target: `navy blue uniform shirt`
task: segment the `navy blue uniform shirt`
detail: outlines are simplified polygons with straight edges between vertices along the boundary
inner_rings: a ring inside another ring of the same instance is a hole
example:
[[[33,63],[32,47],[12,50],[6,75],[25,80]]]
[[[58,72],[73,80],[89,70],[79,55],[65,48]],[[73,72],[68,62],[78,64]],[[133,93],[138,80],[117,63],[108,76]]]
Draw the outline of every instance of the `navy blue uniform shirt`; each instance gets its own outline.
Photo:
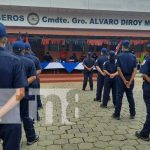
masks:
[[[41,70],[41,65],[39,59],[35,56],[34,56],[31,54],[25,54],[24,56],[28,58],[33,61],[35,65],[36,71],[39,70]],[[39,77],[38,79],[38,75],[37,78],[30,86],[30,87],[35,88],[39,88],[39,86],[38,86],[40,82]]]
[[[140,72],[143,74],[145,74],[149,76],[150,78],[150,56],[147,56],[145,59],[144,63],[141,67]],[[149,83],[146,81],[145,80],[143,86],[144,90],[149,91],[150,91],[150,83]]]
[[[28,85],[27,80],[25,75],[25,71],[22,63],[19,58],[16,58],[18,57],[12,55],[11,53],[5,52],[6,51],[2,48],[0,48],[0,88],[19,88],[24,87]]]
[[[105,54],[104,56],[100,56],[97,60],[95,64],[96,66],[100,67],[101,70],[103,70],[103,68],[104,62],[108,61],[108,58]],[[98,73],[100,74],[99,71]]]
[[[36,70],[41,70],[42,67],[41,66],[40,62],[38,58],[30,54],[25,54],[24,56],[32,60],[35,64]]]
[[[26,77],[28,78],[32,76],[37,76],[35,65],[31,59],[30,61],[30,59],[25,57],[22,55],[19,56],[19,57],[21,60],[23,64],[25,69]],[[30,88],[30,85],[29,86]]]
[[[88,66],[86,67],[91,68],[93,65],[94,67],[95,61],[93,58],[85,58],[83,61],[83,65]],[[85,72],[89,72],[85,67],[84,70]]]
[[[0,48],[0,106],[2,106],[7,103],[8,100],[14,95],[17,88],[27,87],[28,85],[27,79],[25,73],[24,67],[22,63],[19,58],[15,56],[10,53],[9,53],[2,48]],[[15,108],[14,108],[5,115],[2,119],[2,123],[13,123],[20,122],[20,115],[19,110],[17,105]]]
[[[114,62],[110,62],[110,60],[109,60],[105,62],[103,66],[103,70],[105,70],[109,72],[110,74],[118,72],[117,71],[117,66],[115,60]]]
[[[108,57],[106,56],[100,56],[97,60],[95,65],[101,67],[99,68],[103,70],[104,61],[105,63],[108,59]]]
[[[31,62],[31,60],[27,58],[22,55],[19,56],[21,57],[19,57],[24,65],[27,78],[31,77],[32,76],[36,76],[36,71],[35,64],[34,64],[32,60]]]
[[[120,67],[122,72],[124,76],[131,76],[134,69],[135,67],[136,69],[136,57],[129,51],[124,51],[126,52],[122,52],[118,55],[117,60],[117,66]]]

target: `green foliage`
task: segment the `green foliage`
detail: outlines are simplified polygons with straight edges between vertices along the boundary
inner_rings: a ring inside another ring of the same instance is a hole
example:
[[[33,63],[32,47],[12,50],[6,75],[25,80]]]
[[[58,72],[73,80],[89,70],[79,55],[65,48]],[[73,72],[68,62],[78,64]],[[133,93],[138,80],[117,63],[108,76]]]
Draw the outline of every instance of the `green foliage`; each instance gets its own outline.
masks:
[[[143,53],[139,59],[140,63],[143,63],[145,57]]]

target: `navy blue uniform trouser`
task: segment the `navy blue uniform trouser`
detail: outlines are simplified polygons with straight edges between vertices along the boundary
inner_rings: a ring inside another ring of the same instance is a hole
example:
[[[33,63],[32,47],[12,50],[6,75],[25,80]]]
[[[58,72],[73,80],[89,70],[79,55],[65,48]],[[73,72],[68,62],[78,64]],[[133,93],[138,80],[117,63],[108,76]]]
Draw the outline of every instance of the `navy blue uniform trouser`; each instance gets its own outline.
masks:
[[[28,96],[28,97],[30,101],[35,101],[37,109],[36,107],[36,111],[37,115],[35,117],[34,115],[32,116],[34,120],[36,120],[40,119],[39,112],[38,114],[38,109],[37,96],[39,95],[34,96],[36,95],[32,95]]]
[[[25,132],[27,140],[28,141],[30,142],[34,140],[36,135],[35,132],[34,125],[33,127],[34,122],[33,121],[29,116],[29,101],[28,97],[27,97],[23,98],[23,99],[20,104],[20,111],[21,119],[22,119]]]
[[[107,76],[106,76],[104,80],[104,88],[103,101],[103,105],[106,106],[107,106],[107,104],[109,100],[110,90],[112,89],[113,103],[115,107],[116,101],[116,91],[117,93],[116,86],[117,78],[112,79]]]
[[[3,141],[3,150],[20,150],[20,146],[21,138],[22,135],[21,124],[0,124],[0,137]]]
[[[145,123],[141,132],[142,135],[147,138],[148,136],[149,138],[150,130],[150,91],[143,91],[143,95],[144,101],[146,105],[147,114]]]
[[[97,87],[96,98],[97,100],[101,100],[103,88],[104,86],[104,79],[105,77],[99,74],[98,73],[97,82]]]
[[[42,107],[41,96],[39,95],[37,95],[37,106],[38,108]],[[40,81],[41,80],[37,79],[37,87],[40,91]]]
[[[127,88],[123,81],[120,77],[118,77],[117,82],[117,96],[116,101],[115,112],[115,116],[120,116],[121,109],[122,105],[122,101],[124,93],[125,91],[129,105],[129,109],[130,113],[131,116],[135,116],[136,112],[135,111],[135,104],[133,96],[134,80],[133,82],[130,87],[131,88]]]
[[[92,90],[93,88],[93,72],[85,72],[84,75],[83,88],[84,90],[86,88],[88,80],[89,80],[90,89]]]

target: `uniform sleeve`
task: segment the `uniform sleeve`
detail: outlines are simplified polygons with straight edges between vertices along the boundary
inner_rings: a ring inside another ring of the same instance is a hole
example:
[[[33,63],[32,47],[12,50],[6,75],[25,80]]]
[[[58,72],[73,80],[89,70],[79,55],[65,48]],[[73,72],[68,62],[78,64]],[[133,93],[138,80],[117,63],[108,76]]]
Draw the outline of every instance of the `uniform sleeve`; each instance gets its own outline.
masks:
[[[36,70],[35,64],[32,62],[31,61],[31,66],[29,72],[30,70],[29,76],[31,77],[32,76],[36,76],[37,75]]]
[[[95,66],[99,66],[100,64],[100,59],[97,59],[96,64],[95,62]]]
[[[95,64],[95,60],[93,58],[93,67]]]
[[[20,61],[16,61],[18,62],[14,63],[13,74],[13,86],[14,88],[18,88],[27,87],[28,85],[27,78],[25,72],[25,70],[22,62]]]
[[[117,73],[117,60],[115,60],[115,67]]]
[[[117,67],[121,67],[120,57],[118,56],[116,60],[116,65]]]
[[[135,69],[137,66],[137,64],[136,61],[137,63],[136,58],[134,55],[134,59],[133,66]]]
[[[83,65],[85,65],[85,58],[83,61]]]
[[[98,62],[98,58],[95,62],[95,66],[97,66]]]
[[[37,57],[36,66],[36,70],[41,70],[42,69],[41,64],[38,58]]]
[[[105,61],[103,65],[103,70],[107,70],[107,63]]]
[[[145,63],[141,66],[140,73],[150,75],[150,61],[145,61]]]

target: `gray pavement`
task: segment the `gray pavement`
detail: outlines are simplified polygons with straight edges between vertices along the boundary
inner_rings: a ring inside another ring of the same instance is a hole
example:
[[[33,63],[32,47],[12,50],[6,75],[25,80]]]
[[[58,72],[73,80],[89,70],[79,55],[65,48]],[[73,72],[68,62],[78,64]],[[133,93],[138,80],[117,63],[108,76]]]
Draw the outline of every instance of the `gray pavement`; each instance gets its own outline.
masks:
[[[134,136],[135,131],[141,129],[145,120],[146,111],[142,96],[142,79],[138,78],[137,77],[134,91],[134,95],[136,104],[136,108],[137,114],[135,120],[129,120],[129,110],[127,101],[125,96],[123,102],[123,106],[121,114],[121,120],[119,121],[112,119],[111,116],[114,110],[111,100],[109,103],[109,107],[106,109],[99,108],[100,102],[94,102],[93,99],[95,97],[96,89],[96,82],[94,91],[88,90],[84,92],[80,90],[82,87],[82,83],[58,83],[42,84],[42,88],[52,88],[56,90],[55,94],[45,98],[43,96],[44,109],[39,111],[42,118],[42,120],[35,125],[37,133],[38,133],[40,137],[40,141],[31,146],[27,146],[25,137],[23,134],[22,143],[22,150],[150,150],[150,142],[145,142],[139,139]],[[67,94],[68,107],[66,111],[67,115],[67,119],[73,123],[69,125],[65,125],[61,123],[61,104],[57,93],[58,87],[59,89],[66,88],[72,88]],[[50,100],[53,104],[53,123],[51,124],[46,123],[46,115],[45,108]],[[75,108],[78,108],[79,112],[79,118],[76,116],[75,118]],[[79,102],[76,102],[76,96],[78,95]]]

